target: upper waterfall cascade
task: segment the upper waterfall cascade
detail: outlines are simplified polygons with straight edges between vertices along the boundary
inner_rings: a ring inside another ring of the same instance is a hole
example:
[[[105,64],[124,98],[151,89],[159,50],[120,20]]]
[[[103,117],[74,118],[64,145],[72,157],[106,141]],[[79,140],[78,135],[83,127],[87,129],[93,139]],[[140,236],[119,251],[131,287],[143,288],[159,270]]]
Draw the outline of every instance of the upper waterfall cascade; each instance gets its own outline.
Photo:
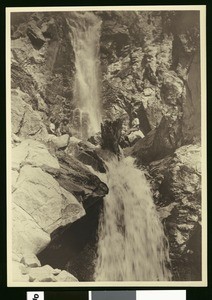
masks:
[[[167,281],[171,279],[171,274],[167,266],[170,264],[168,243],[166,238],[154,204],[149,184],[143,172],[135,167],[132,158],[128,157],[119,161],[115,159],[107,163],[108,171],[106,180],[109,188],[109,193],[106,197],[104,203],[104,207],[99,226],[99,239],[95,277],[95,281]]]
[[[100,86],[99,82],[100,72],[99,63],[100,65],[99,54],[99,45],[101,24],[102,22],[98,17],[91,12],[79,13],[81,12],[75,12],[72,16],[72,18],[67,18],[67,22],[70,28],[70,36],[75,56],[75,65],[76,71],[75,75],[74,96],[77,108],[80,110],[80,128],[78,128],[80,133],[80,138],[87,138],[91,135],[99,131],[100,131],[101,116],[100,93]]]

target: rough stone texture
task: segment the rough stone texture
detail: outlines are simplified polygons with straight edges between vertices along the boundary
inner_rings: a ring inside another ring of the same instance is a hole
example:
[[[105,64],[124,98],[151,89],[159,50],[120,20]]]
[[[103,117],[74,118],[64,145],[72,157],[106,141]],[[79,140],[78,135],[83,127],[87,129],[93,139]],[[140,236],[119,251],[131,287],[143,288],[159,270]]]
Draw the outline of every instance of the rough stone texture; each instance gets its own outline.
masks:
[[[144,138],[144,133],[143,135],[142,131],[138,130],[136,131],[134,131],[127,135],[128,141],[129,139],[130,145],[136,144],[134,143],[141,138]]]
[[[30,103],[34,109],[43,112],[44,123],[48,126],[48,114],[50,113],[56,122],[61,122],[61,120],[69,114],[74,107],[72,91],[73,89],[73,77],[75,72],[73,51],[68,31],[68,26],[65,18],[65,14],[50,13],[41,12],[39,13],[31,13],[25,18],[18,13],[12,16],[12,65],[11,69],[12,77],[12,88],[19,87],[22,91],[27,93],[31,98]],[[69,110],[65,109],[68,103]]]
[[[161,89],[161,96],[165,103],[169,104],[170,105],[175,105],[179,104],[176,102],[181,98],[184,86],[184,84],[182,80],[179,77],[178,78],[176,73],[172,71],[173,72],[168,71],[170,72],[161,72],[160,76],[164,78],[163,79]]]
[[[144,12],[138,13],[136,17],[133,12],[128,14],[126,19],[125,13],[115,12],[109,14],[102,12],[103,23],[102,26],[101,47],[100,51],[103,74],[103,83],[102,94],[104,113],[105,118],[113,121],[121,117],[126,121],[125,125],[128,130],[132,127],[133,116],[138,115],[140,129],[145,135],[150,131],[160,126],[162,120],[170,116],[174,117],[176,121],[175,127],[180,127],[181,143],[175,145],[178,147],[186,143],[192,143],[200,140],[200,64],[198,26],[198,12],[191,16],[191,12],[186,13],[182,12],[164,12],[156,13]],[[117,29],[117,35],[120,33],[117,24],[122,24],[125,34],[130,31],[130,38],[126,38],[124,44],[120,44],[118,49],[113,37]],[[127,147],[127,143],[122,143],[122,147]],[[113,32],[110,37],[107,32]],[[133,39],[137,37],[137,42]],[[165,155],[169,154],[165,151]]]
[[[23,138],[31,138],[41,140],[45,140],[47,136],[47,131],[45,125],[44,125],[38,112],[33,110],[30,104],[26,103],[23,99],[23,95],[25,96],[23,92],[17,91],[13,91],[12,93],[11,100],[11,104],[12,112],[11,110],[12,126],[12,132],[17,135]]]
[[[77,218],[74,214],[76,212],[71,212],[66,206],[73,204],[74,197],[67,198],[61,191],[61,189],[57,181],[50,175],[44,172],[39,168],[26,165],[21,168],[18,180],[16,184],[16,189],[13,194],[13,202],[15,203],[23,209],[30,215],[32,216],[39,226],[49,233],[60,226],[65,225],[64,223],[69,222],[70,212],[72,217]],[[81,215],[83,215],[84,211],[82,207],[75,198],[75,204],[79,209],[81,206]],[[65,212],[69,212],[67,216]],[[77,215],[79,214],[77,211]]]
[[[61,271],[61,269],[54,269],[53,271],[53,275],[58,275]]]
[[[88,141],[83,141],[74,137],[70,137],[69,143],[65,151],[69,155],[73,156],[86,165],[91,166],[94,170],[102,173],[106,172],[106,167],[104,162],[102,158],[100,157],[99,152],[99,147],[95,145]]]
[[[18,177],[19,174],[18,171],[14,170],[11,171],[12,175],[11,173],[12,183],[12,191],[14,191],[16,187],[15,187]]]
[[[66,190],[61,187],[61,192],[63,197],[62,210],[62,214],[63,216],[61,225],[64,226],[67,224],[73,223],[74,222],[79,219],[85,215],[85,211],[82,206],[73,195]]]
[[[31,254],[26,254],[22,257],[21,262],[22,263],[27,266],[30,267],[39,267],[41,266],[40,262],[36,256],[35,254],[29,253]]]
[[[152,162],[148,168],[153,179],[152,185],[154,189],[154,195],[155,201],[160,208],[167,235],[169,240],[170,248],[170,253],[172,261],[174,278],[177,280],[188,280],[189,277],[192,280],[200,280],[201,250],[201,240],[198,238],[200,229],[201,219],[201,154],[200,147],[196,145],[188,145],[177,149],[174,154],[159,161]],[[196,240],[192,241],[192,240],[196,235]],[[188,274],[189,267],[190,269]]]
[[[114,153],[118,155],[120,154],[119,144],[121,137],[122,120],[121,119],[117,119],[117,120],[112,122],[107,120],[102,124],[101,125],[102,144],[102,149],[107,150],[109,150]]]
[[[17,255],[19,254],[13,252],[12,255],[12,260],[15,261],[20,262],[22,258],[21,254]]]
[[[65,134],[61,136],[49,135],[48,138],[48,142],[52,142],[56,149],[66,148],[68,145],[70,137],[68,134]]]
[[[75,156],[76,153],[78,153],[80,147],[79,144],[82,141],[78,138],[73,136],[71,137],[70,137],[68,146],[67,147],[65,150],[66,153],[72,156]]]
[[[53,174],[60,185],[62,187],[71,193],[77,198],[79,202],[83,204],[84,208],[86,209],[94,203],[103,197],[108,193],[108,186],[104,183],[95,175],[84,165],[78,160],[62,152],[58,152],[57,155],[60,165],[60,170],[57,170],[49,168],[45,169],[51,174]]]
[[[181,127],[178,119],[176,119],[175,116],[171,116],[163,117],[158,127],[147,134],[143,139],[139,139],[130,149],[127,149],[126,153],[135,157],[138,164],[147,164],[152,161],[160,159],[172,153],[180,146],[182,142]]]
[[[46,165],[53,168],[60,168],[57,158],[52,156],[49,152],[45,145],[37,141],[29,139],[26,139],[16,147],[13,148],[12,162],[12,166],[13,170],[19,171],[22,166],[27,165],[38,167],[45,165]],[[16,181],[14,177],[14,182]]]
[[[200,142],[201,136],[201,91],[200,82],[201,84],[200,75],[200,32],[198,24],[199,24],[199,13],[189,12],[186,14],[178,12],[173,19],[172,17],[170,26],[174,37],[172,47],[173,67],[181,78],[184,80],[186,89],[183,104],[183,137],[186,143]]]
[[[86,165],[87,165],[91,166],[94,170],[99,172],[104,173],[106,172],[106,166],[104,162],[100,156],[98,155],[97,151],[93,150],[82,150],[75,154],[75,156],[76,158]]]
[[[12,212],[13,220],[12,240],[13,248],[13,252],[22,257],[26,253],[32,253],[36,254],[41,251],[47,246],[50,241],[50,235],[44,231],[37,223],[32,216],[22,209],[22,208],[15,204],[13,204],[13,208]]]
[[[46,265],[41,267],[35,268],[31,268],[29,271],[29,281],[34,282],[32,281],[47,282],[55,282],[56,280],[54,275],[53,274],[53,268],[48,265]]]
[[[13,250],[19,261],[30,267],[30,277],[17,271],[17,267],[14,271],[14,276],[15,280],[24,281],[56,281],[54,275],[58,275],[59,271],[49,274],[48,272],[43,274],[39,267],[39,263],[35,255],[42,251],[50,243],[50,235],[54,230],[72,223],[85,215],[85,210],[80,202],[86,201],[85,207],[102,198],[108,190],[105,184],[101,182],[99,178],[91,173],[80,161],[67,155],[58,152],[59,164],[57,158],[52,156],[45,145],[35,140],[25,139],[13,148],[12,161],[13,169],[12,173],[13,181]],[[100,159],[95,152],[90,151],[96,147],[89,143],[85,144],[79,141],[79,148],[83,149],[84,153],[91,152],[95,159]],[[57,280],[72,281],[77,280],[66,272],[57,278]],[[77,194],[79,202],[75,197],[70,191]],[[31,270],[36,266],[40,271]],[[62,173],[58,181],[58,173]]]
[[[35,268],[31,268],[29,271],[29,281],[33,282],[57,282],[55,281],[63,282],[67,282],[78,281],[75,277],[66,271],[64,270],[62,271],[58,269],[54,269],[50,266],[48,265],[46,265],[41,267]]]
[[[31,268],[41,266],[35,255],[44,249],[50,243],[50,233],[59,227],[64,226],[73,222],[85,215],[85,211],[82,206],[72,194],[61,187],[55,179],[49,174],[44,172],[41,168],[54,168],[54,170],[59,170],[60,166],[56,157],[51,155],[44,144],[34,140],[26,139],[13,148],[12,161],[13,168],[12,175],[13,192],[12,196],[13,202],[13,250],[18,260]],[[33,273],[29,276],[21,273],[16,263],[14,271],[14,281],[56,281],[54,274],[33,275]]]
[[[40,49],[46,41],[44,36],[43,36],[42,32],[36,25],[36,21],[34,20],[28,24],[27,33],[28,36],[31,42],[35,49]]]
[[[26,272],[24,271],[26,268],[24,264],[23,266],[23,264],[16,261],[13,261],[13,270],[12,268],[13,280],[15,282],[28,282],[29,280],[29,275],[27,274],[22,274]]]
[[[79,281],[75,278],[77,277],[75,277],[66,271],[65,270],[61,271],[56,277],[56,280],[59,282],[68,282]]]

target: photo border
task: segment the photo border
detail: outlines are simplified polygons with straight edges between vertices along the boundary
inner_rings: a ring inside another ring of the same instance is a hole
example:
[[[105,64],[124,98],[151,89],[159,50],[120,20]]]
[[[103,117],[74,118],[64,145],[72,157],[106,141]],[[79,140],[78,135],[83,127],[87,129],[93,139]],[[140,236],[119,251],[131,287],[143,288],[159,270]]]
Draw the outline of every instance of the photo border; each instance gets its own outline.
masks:
[[[7,286],[10,287],[93,287],[171,287],[206,287],[208,283],[207,272],[208,269],[207,264],[207,109],[206,90],[207,86],[206,81],[206,5],[175,5],[133,6],[120,6],[74,6],[40,7],[7,7],[6,10],[6,126],[7,130],[6,134],[7,154],[7,239]],[[10,271],[12,268],[12,225],[11,192],[11,177],[10,173],[11,167],[11,98],[11,72],[10,67],[11,61],[10,16],[11,12],[46,12],[53,11],[57,12],[70,11],[92,11],[96,10],[131,11],[139,10],[152,11],[165,11],[169,10],[178,11],[182,10],[185,11],[200,11],[200,43],[201,79],[201,153],[202,159],[201,163],[202,171],[202,281],[122,281],[92,282],[94,281],[84,282],[16,282],[12,281],[12,272]]]

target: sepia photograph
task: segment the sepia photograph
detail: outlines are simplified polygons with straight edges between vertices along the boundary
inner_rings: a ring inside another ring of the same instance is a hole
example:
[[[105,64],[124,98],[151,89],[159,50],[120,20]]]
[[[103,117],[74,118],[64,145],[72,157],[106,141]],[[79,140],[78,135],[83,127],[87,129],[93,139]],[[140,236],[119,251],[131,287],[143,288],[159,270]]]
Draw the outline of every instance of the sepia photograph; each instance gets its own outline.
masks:
[[[154,6],[100,7],[60,7],[6,8],[7,126],[7,254],[8,286],[68,286],[72,287],[93,286],[207,286],[206,153],[206,44],[205,6]]]

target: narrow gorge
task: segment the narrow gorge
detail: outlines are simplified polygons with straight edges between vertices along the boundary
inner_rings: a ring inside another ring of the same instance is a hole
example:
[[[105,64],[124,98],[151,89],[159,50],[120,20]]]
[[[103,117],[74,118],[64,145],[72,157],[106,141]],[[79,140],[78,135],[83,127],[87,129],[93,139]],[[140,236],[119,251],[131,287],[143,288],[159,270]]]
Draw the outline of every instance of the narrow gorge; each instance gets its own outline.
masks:
[[[18,282],[83,282],[95,282],[198,281],[202,279],[201,208],[201,116],[199,11],[104,11],[27,12],[11,13],[11,109],[12,131],[12,237],[13,281]]]

